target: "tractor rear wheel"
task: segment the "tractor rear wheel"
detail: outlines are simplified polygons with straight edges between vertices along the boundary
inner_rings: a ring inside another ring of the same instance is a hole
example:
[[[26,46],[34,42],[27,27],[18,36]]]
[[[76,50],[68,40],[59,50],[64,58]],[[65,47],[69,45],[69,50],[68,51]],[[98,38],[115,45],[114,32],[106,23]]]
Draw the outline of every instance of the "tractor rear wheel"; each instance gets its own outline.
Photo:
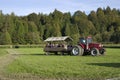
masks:
[[[92,50],[91,48],[91,54],[92,56],[96,56],[100,54],[98,49],[97,48],[93,48]]]
[[[72,55],[76,55],[74,56],[79,55],[83,55],[84,50],[83,49],[81,46],[76,46],[74,47],[73,47],[72,51]]]

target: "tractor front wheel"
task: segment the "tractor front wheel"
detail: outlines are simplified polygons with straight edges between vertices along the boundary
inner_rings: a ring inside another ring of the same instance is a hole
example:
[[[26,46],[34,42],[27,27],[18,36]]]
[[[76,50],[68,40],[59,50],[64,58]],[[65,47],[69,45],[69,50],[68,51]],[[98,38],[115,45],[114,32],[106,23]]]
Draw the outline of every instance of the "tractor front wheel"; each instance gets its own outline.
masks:
[[[97,48],[93,48],[92,50],[91,48],[91,54],[92,56],[96,56],[100,54],[98,49]]]
[[[99,51],[100,55],[104,55],[105,53],[105,49],[100,49]]]
[[[76,46],[74,47],[73,47],[72,51],[72,55],[76,55],[74,56],[79,55],[83,55],[84,50],[83,49],[81,46]]]

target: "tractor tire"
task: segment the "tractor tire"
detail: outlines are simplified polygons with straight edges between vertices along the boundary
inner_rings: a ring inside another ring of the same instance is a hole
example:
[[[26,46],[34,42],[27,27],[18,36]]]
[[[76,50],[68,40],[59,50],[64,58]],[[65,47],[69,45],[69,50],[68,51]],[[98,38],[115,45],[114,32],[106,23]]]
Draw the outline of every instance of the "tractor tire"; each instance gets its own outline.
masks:
[[[74,46],[72,50],[72,55],[77,56],[78,55],[82,56],[84,52],[83,48],[80,46]]]
[[[54,52],[55,55],[58,55],[58,52]]]
[[[100,55],[105,55],[105,49],[100,49],[99,51]]]
[[[100,55],[99,50],[97,48],[93,48],[92,50],[91,48],[91,54],[92,56],[96,56]]]

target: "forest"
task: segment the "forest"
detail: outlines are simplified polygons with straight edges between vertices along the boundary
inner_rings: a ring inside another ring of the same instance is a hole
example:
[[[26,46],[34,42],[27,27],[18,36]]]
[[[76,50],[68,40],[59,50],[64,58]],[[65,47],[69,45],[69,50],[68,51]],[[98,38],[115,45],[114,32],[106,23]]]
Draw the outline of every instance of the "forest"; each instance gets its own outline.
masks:
[[[10,14],[6,14],[2,13],[2,10],[0,10],[0,45],[19,44],[39,44],[43,43],[44,40],[49,37],[64,36],[69,36],[73,38],[74,39],[73,43],[76,44],[81,36],[82,37],[92,36],[93,40],[97,42],[108,43],[116,43],[116,44],[120,43],[120,10],[115,8],[111,9],[109,6],[105,8],[98,8],[96,11],[92,11],[88,14],[79,10],[75,12],[72,14],[69,12],[64,13],[56,9],[52,12],[48,14],[38,13],[39,14],[33,13],[29,14],[25,16],[18,16],[13,13],[15,12],[13,12]]]

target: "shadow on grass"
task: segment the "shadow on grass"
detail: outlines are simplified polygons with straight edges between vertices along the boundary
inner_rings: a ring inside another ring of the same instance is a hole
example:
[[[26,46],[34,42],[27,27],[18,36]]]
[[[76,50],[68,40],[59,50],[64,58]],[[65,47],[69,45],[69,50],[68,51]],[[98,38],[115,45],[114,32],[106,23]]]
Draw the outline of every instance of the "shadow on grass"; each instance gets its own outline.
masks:
[[[19,55],[23,55],[28,56],[26,55],[30,56],[28,55],[35,56],[45,56],[45,54],[35,53],[34,54],[30,53],[32,54],[17,54]]]
[[[120,68],[120,63],[88,63],[88,65],[93,65],[102,66],[109,67]]]
[[[35,53],[31,54],[16,54],[18,55],[27,56],[31,55],[29,56],[69,56],[67,54],[61,55],[63,54],[42,54],[38,53]]]

